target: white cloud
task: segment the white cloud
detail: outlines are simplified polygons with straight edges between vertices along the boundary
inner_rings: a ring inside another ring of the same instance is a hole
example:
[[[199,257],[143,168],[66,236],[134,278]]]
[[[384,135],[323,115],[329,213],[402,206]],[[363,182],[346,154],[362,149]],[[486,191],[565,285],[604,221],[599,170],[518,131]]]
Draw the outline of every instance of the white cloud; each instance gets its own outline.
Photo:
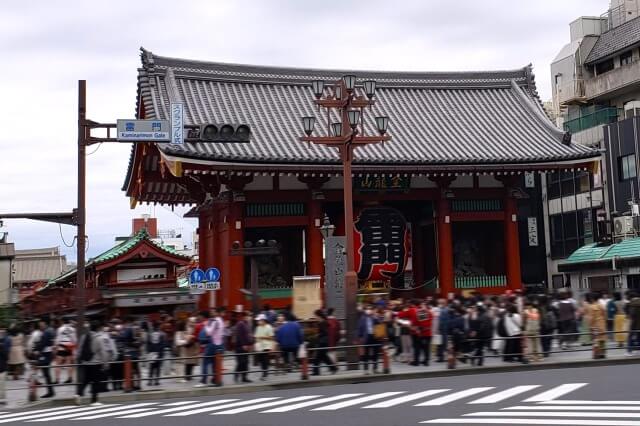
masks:
[[[366,0],[313,2],[290,0],[196,1],[169,2],[162,0],[92,2],[86,1],[23,0],[3,3],[0,18],[0,201],[0,212],[43,211],[70,211],[75,205],[77,79],[88,79],[88,117],[103,122],[134,116],[139,45],[161,55],[228,62],[335,68],[410,70],[457,70],[517,68],[533,62],[539,90],[544,99],[550,97],[549,62],[569,38],[568,23],[581,15],[600,15],[608,6],[607,0],[540,0],[533,2],[494,0],[453,2],[449,0],[407,1]],[[88,213],[89,255],[95,255],[112,245],[114,236],[130,233],[130,218],[155,210],[145,206],[130,211],[127,197],[120,190],[126,170],[130,146],[106,144],[88,158]],[[19,248],[62,245],[57,225],[22,221],[7,222],[11,237]],[[167,208],[155,207],[162,228],[177,227],[191,233],[196,221],[179,218],[184,208],[172,213]],[[62,227],[66,240],[71,240],[74,228]],[[63,249],[73,258],[73,249]]]

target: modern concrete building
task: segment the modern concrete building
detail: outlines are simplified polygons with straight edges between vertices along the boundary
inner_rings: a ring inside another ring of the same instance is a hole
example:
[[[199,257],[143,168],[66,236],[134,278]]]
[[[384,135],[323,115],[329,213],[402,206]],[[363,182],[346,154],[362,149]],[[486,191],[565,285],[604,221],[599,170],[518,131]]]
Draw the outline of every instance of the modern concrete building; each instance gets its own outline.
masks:
[[[601,166],[590,174],[566,170],[545,174],[545,229],[547,237],[548,275],[553,289],[569,285],[578,288],[584,287],[584,283],[572,283],[569,275],[558,270],[558,262],[568,257],[580,247],[594,242],[636,235],[633,226],[626,226],[633,220],[615,217],[631,213],[632,205],[640,193],[637,170],[638,126],[636,115],[640,114],[640,6],[640,0],[612,0],[609,11],[598,17],[581,17],[570,23],[570,42],[562,48],[551,65],[553,109],[557,125],[572,134],[572,141],[603,150]],[[620,287],[612,282],[610,288]]]

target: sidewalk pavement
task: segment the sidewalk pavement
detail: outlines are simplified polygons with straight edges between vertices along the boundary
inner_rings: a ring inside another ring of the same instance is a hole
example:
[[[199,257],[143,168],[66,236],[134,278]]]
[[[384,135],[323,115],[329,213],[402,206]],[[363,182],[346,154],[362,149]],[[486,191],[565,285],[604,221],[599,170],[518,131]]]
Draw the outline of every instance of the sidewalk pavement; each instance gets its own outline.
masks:
[[[266,381],[260,381],[261,372],[250,373],[249,377],[252,383],[234,384],[233,375],[235,360],[233,356],[226,356],[224,363],[224,385],[220,387],[194,387],[199,381],[199,376],[186,383],[180,378],[161,379],[159,386],[146,386],[146,373],[142,382],[142,390],[130,393],[119,391],[110,391],[99,395],[100,400],[113,402],[198,396],[262,391],[269,389],[287,388],[389,380],[396,380],[467,374],[481,374],[519,370],[528,370],[593,366],[617,363],[640,363],[640,355],[628,356],[625,349],[610,346],[607,351],[607,358],[602,360],[592,360],[591,346],[576,346],[577,352],[560,351],[539,362],[527,364],[503,362],[501,357],[485,357],[484,367],[480,367],[458,362],[455,370],[447,369],[447,364],[433,362],[428,366],[414,366],[392,360],[390,375],[381,373],[368,375],[362,370],[346,370],[343,365],[336,374],[330,374],[327,367],[322,367],[320,376],[311,376],[313,362],[309,362],[309,380],[303,381],[299,371],[281,374],[270,373]],[[31,405],[53,405],[70,404],[74,402],[75,386],[69,385],[56,386],[56,396],[52,399],[39,399],[34,403],[28,403],[28,383],[24,380],[6,380],[6,408],[16,408]],[[174,362],[173,369],[175,375],[183,374],[183,365]],[[37,388],[38,396],[46,393],[46,388]],[[199,374],[199,368],[195,368],[194,374]],[[255,366],[249,366],[253,370],[260,370]],[[381,361],[378,370],[382,371]],[[148,370],[143,368],[144,374]]]

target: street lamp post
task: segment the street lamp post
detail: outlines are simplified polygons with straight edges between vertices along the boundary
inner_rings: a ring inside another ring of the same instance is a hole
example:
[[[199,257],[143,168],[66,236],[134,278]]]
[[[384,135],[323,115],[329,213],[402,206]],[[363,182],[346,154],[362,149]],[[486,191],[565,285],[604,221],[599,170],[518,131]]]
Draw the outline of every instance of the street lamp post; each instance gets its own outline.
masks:
[[[255,316],[260,312],[259,280],[258,261],[258,257],[265,256],[272,256],[277,255],[281,252],[275,240],[267,240],[259,239],[255,245],[250,241],[245,241],[243,245],[238,241],[233,241],[230,256],[239,256],[248,257],[250,262],[250,280],[252,303],[252,311]]]
[[[315,116],[302,117],[303,128],[306,136],[300,137],[300,141],[338,148],[343,169],[344,217],[345,224],[347,268],[344,279],[345,291],[346,332],[348,344],[355,344],[357,323],[356,302],[358,283],[357,273],[355,269],[353,224],[352,165],[354,149],[358,147],[381,142],[389,141],[391,137],[386,135],[390,118],[384,116],[374,117],[379,136],[364,136],[364,109],[375,104],[376,81],[372,80],[365,80],[361,86],[357,88],[357,77],[353,75],[344,75],[341,79],[333,83],[333,90],[325,96],[325,82],[321,80],[314,80],[311,85],[316,98],[315,103],[327,110],[327,117],[331,117],[331,110],[336,110],[341,118],[341,122],[328,123],[328,136],[314,136]],[[355,93],[359,91],[363,91],[365,96]]]

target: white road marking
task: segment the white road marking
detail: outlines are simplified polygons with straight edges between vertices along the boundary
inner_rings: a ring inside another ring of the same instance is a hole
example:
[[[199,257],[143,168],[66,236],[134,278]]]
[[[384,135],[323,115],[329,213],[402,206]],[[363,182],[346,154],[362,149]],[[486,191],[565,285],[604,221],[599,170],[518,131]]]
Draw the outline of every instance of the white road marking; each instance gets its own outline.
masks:
[[[636,418],[640,417],[640,413],[609,413],[605,412],[589,413],[561,412],[478,412],[466,414],[463,416],[487,416],[506,417],[510,416],[541,417],[575,417],[580,418],[584,417],[599,418],[601,417],[606,418]]]
[[[76,421],[79,420],[90,420],[121,415],[124,414],[130,414],[142,412],[147,411],[154,407],[148,407],[146,408],[132,409],[109,413],[83,417],[76,417],[70,420]]]
[[[416,406],[437,406],[444,405],[451,402],[470,396],[493,389],[495,387],[480,387],[476,388],[472,388],[462,391],[431,400],[415,405]]]
[[[522,386],[518,386],[508,389],[504,391],[500,392],[469,402],[469,404],[490,404],[502,401],[504,400],[539,387],[541,385],[526,385]]]
[[[550,390],[536,395],[527,399],[523,402],[541,402],[548,401],[556,399],[561,396],[576,390],[589,384],[587,383],[574,383],[572,384],[564,384],[556,387]]]
[[[50,412],[46,413],[40,412],[42,413],[36,414],[21,415],[10,418],[4,418],[0,420],[0,423],[4,423],[16,421],[28,420],[55,415]],[[86,407],[71,409],[68,407],[62,407],[63,411],[55,412],[58,413],[64,412],[68,414],[90,412],[88,411],[96,410],[96,407]],[[116,405],[104,405],[99,408],[112,407]]]
[[[547,406],[537,405],[535,406],[517,406],[505,408],[501,410],[537,410],[541,411],[548,410],[571,411],[583,411],[587,410],[600,411],[606,410],[619,411],[640,411],[640,406],[611,406],[607,405],[599,406],[594,405],[590,406],[561,406],[557,405]]]
[[[308,396],[303,396],[291,398],[288,399],[269,402],[237,408],[232,409],[219,412],[211,413],[211,415],[227,415],[240,413],[269,407],[279,405],[286,404],[291,402],[295,402],[307,400],[320,397],[323,395],[306,395]]]
[[[268,401],[280,398],[278,397],[268,397],[266,398],[259,398],[251,400],[245,401],[240,401],[213,407],[197,409],[189,411],[178,413],[166,415],[165,417],[181,416],[185,416],[207,412],[235,407],[248,405],[253,404],[264,401]],[[230,401],[238,401],[236,400],[227,400]]]
[[[175,406],[179,406],[196,403],[199,401],[179,401],[181,402],[177,402],[165,404],[159,405],[165,407]]]
[[[134,414],[122,416],[117,417],[119,418],[137,418],[160,414],[171,413],[182,410],[192,408],[201,408],[205,407],[218,405],[223,403],[232,401],[236,401],[236,399],[226,399],[214,401],[204,402],[200,402],[187,406],[183,406],[171,408],[148,412]]]
[[[313,409],[310,411],[325,411],[336,410],[374,400],[381,399],[391,396],[397,395],[406,392],[402,391],[403,392],[384,392],[384,393],[365,396],[358,398],[333,404],[326,406]]]
[[[311,401],[301,402],[301,403],[270,409],[265,411],[261,411],[261,413],[276,413],[287,412],[295,410],[300,408],[304,408],[309,406],[318,405],[342,399],[350,398],[363,395],[362,393],[355,393],[351,394],[343,394],[331,397],[323,398]]]
[[[594,400],[589,401],[587,400],[555,400],[553,401],[539,402],[539,404],[547,404],[570,405],[582,405],[580,404],[591,405],[595,404],[600,405],[640,405],[640,401],[630,401]]]
[[[414,400],[423,398],[431,396],[440,393],[445,392],[451,389],[435,389],[404,396],[391,399],[390,400],[381,402],[363,407],[361,407],[365,409],[374,408],[385,408],[390,407]]]
[[[114,407],[104,408],[104,406],[92,407],[93,411],[88,412],[76,413],[69,413],[69,412],[58,415],[48,416],[33,420],[29,420],[29,422],[43,422],[66,419],[82,416],[86,414],[92,415],[96,414],[111,413],[122,411],[129,408],[136,408],[145,406],[148,407],[152,405],[157,405],[153,402],[148,403],[143,403],[135,404],[127,406],[120,406]]]
[[[596,420],[580,419],[577,424],[576,420],[560,419],[538,419],[516,418],[488,418],[484,419],[458,418],[444,418],[420,422],[423,424],[452,424],[456,425],[465,424],[483,424],[532,425],[561,425],[576,426],[576,424],[582,426],[640,426],[640,421],[634,421],[614,420],[610,421],[604,420]]]
[[[2,419],[16,417],[33,414],[45,413],[49,413],[61,411],[65,411],[69,409],[69,407],[56,407],[54,408],[43,409],[37,410],[33,410],[21,412],[14,412],[10,414],[2,415],[0,415],[0,420]]]

